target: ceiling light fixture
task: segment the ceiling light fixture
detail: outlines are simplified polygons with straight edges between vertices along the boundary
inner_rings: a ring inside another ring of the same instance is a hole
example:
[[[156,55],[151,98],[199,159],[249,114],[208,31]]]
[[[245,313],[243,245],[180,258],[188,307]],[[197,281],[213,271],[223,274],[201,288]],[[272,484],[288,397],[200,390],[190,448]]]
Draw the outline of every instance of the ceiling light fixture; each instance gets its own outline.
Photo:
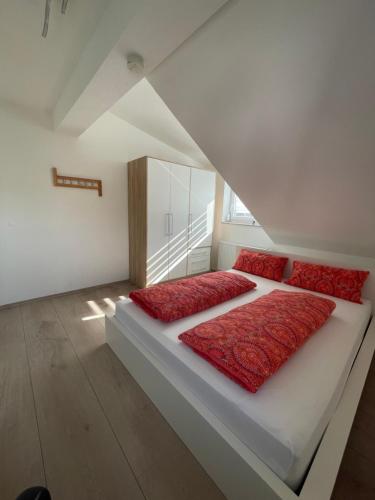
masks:
[[[46,0],[45,7],[44,22],[43,24],[42,37],[45,38],[47,37],[49,25],[49,21],[51,8],[51,4],[52,0]],[[61,13],[65,15],[67,7],[68,1],[69,0],[62,0],[61,9]]]
[[[63,0],[62,2],[61,13],[64,14],[66,13],[67,6],[68,2],[68,0]]]
[[[51,4],[51,0],[46,0],[45,9],[44,22],[43,24],[42,37],[46,38],[48,31],[49,21]]]

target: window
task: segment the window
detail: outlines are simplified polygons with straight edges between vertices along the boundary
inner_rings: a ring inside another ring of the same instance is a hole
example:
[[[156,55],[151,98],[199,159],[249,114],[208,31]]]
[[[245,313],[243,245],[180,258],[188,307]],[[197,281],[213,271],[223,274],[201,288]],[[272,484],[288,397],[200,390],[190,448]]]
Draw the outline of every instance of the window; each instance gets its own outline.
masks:
[[[259,225],[257,221],[243,203],[233,190],[232,190],[226,182],[224,188],[223,211],[223,216],[222,218],[223,222],[232,223],[236,223],[252,225]]]

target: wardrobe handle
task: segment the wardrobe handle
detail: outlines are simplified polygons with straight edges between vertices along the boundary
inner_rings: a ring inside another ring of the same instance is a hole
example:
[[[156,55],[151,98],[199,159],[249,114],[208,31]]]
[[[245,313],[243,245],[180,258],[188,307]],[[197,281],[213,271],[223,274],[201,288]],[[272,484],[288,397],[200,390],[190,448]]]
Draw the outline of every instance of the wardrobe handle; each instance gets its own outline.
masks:
[[[173,234],[173,213],[171,213],[170,216],[170,236],[174,235]]]
[[[166,213],[165,216],[165,236],[169,236],[170,234],[170,224],[169,213]]]

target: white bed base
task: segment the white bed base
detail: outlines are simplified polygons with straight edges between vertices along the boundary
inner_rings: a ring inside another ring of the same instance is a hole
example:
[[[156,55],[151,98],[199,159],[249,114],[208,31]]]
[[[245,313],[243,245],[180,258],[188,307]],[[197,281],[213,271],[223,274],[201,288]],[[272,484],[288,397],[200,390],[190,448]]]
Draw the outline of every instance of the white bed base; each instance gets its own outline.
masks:
[[[183,384],[169,378],[167,368],[134,337],[128,334],[125,327],[114,317],[106,317],[106,341],[134,378],[158,408],[166,419],[229,500],[293,500],[329,500],[331,495],[373,355],[375,347],[375,321],[371,321],[351,371],[340,402],[326,430],[299,494],[293,491],[225,426]]]

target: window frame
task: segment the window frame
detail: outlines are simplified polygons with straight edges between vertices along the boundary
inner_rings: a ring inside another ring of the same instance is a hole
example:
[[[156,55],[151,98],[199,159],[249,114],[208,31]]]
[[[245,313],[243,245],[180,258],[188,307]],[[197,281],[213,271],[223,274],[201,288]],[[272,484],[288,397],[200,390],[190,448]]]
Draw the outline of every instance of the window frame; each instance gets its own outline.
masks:
[[[226,182],[224,186],[223,201],[222,222],[230,224],[238,224],[252,226],[261,226],[256,220],[249,210],[247,214],[241,215],[237,214],[235,208],[237,199],[242,203],[239,197],[230,187]]]

